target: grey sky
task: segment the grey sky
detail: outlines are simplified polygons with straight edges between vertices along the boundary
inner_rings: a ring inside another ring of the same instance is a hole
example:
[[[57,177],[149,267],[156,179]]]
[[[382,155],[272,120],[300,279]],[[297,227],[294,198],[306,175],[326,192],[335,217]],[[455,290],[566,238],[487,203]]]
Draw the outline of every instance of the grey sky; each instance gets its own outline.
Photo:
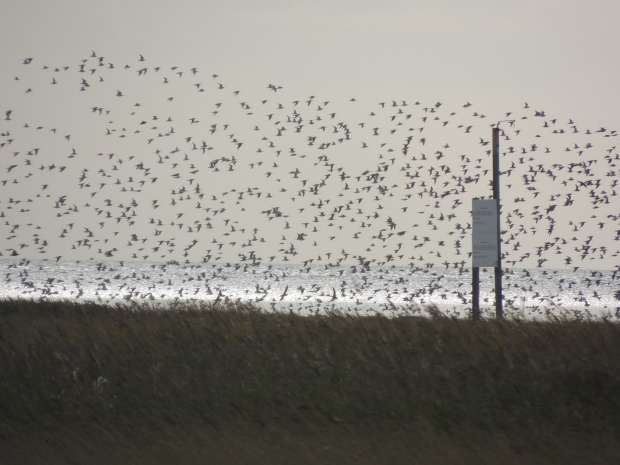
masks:
[[[564,121],[574,117],[582,127],[615,127],[620,94],[617,90],[618,63],[615,37],[620,5],[612,1],[407,1],[397,2],[337,1],[217,1],[115,1],[103,2],[79,1],[14,1],[6,2],[0,22],[0,49],[4,60],[0,81],[8,91],[0,109],[13,108],[28,121],[65,128],[73,134],[73,144],[83,147],[82,155],[116,151],[122,156],[137,153],[139,158],[151,156],[138,145],[125,144],[88,129],[83,110],[97,102],[119,109],[117,101],[98,89],[85,98],[69,86],[52,95],[35,89],[36,99],[14,93],[16,75],[35,86],[47,85],[36,80],[46,75],[22,68],[23,57],[34,57],[37,70],[44,64],[74,66],[92,50],[114,63],[136,63],[137,54],[144,54],[149,66],[200,68],[203,77],[217,72],[228,89],[239,89],[251,105],[271,95],[266,89],[267,82],[285,87],[278,96],[283,102],[315,95],[318,100],[330,100],[352,125],[364,120],[378,101],[419,100],[428,106],[439,100],[455,110],[469,100],[488,117],[477,125],[478,137],[489,137],[488,124],[502,118],[505,112],[522,110],[524,101]],[[120,74],[106,78],[107,89],[127,88],[152,114],[166,112],[155,100],[163,96],[156,84],[142,86]],[[214,101],[201,102],[180,88],[174,116],[185,121],[192,116],[210,114]],[[257,181],[254,173],[245,168],[236,179],[220,175],[208,180],[216,190]],[[223,115],[250,144],[259,144],[250,137],[252,124],[237,113]],[[348,147],[339,163],[351,174],[365,163]],[[351,238],[342,236],[333,244],[304,254],[307,258],[349,245]],[[460,146],[458,137],[449,139],[456,153],[476,154],[476,139]],[[48,162],[68,150],[60,143],[46,141]],[[82,256],[67,244],[51,243],[54,254]],[[32,184],[25,183],[12,190],[25,198],[34,193]],[[166,200],[172,184],[149,194]],[[36,221],[54,221],[41,206]],[[361,108],[341,105],[351,97],[359,98]],[[136,225],[118,234],[124,239],[133,229],[148,235]],[[282,163],[282,171],[295,168],[297,160]],[[81,215],[76,221],[91,224],[98,219]],[[366,160],[369,169],[376,169],[377,157]],[[106,165],[100,158],[90,163],[92,168]],[[286,140],[304,152],[300,140]],[[618,244],[607,236],[601,241],[608,246]],[[188,236],[176,246],[180,250],[193,237]],[[133,124],[131,118],[117,121],[120,126]],[[396,215],[400,207],[395,204],[386,210]],[[309,161],[305,173],[318,173]],[[66,170],[73,175],[80,172],[77,166]],[[271,226],[271,236],[280,233],[277,226]],[[110,198],[124,203],[125,194]],[[213,145],[228,143],[224,135]],[[64,184],[56,187],[59,194],[68,188]],[[446,142],[440,134],[436,149]],[[569,142],[582,143],[581,135]],[[67,191],[77,198],[84,193]],[[587,214],[587,202],[579,207]],[[596,146],[602,154],[607,146]],[[183,125],[175,123],[179,134]],[[380,256],[391,251],[375,251]],[[337,185],[330,194],[338,195]],[[566,212],[558,215],[568,221]],[[264,208],[262,200],[254,206]]]
[[[225,1],[61,1],[47,2],[23,0],[4,2],[0,26],[1,52],[7,64],[29,54],[59,62],[91,48],[126,60],[138,51],[163,63],[195,64],[214,69],[247,86],[265,81],[281,81],[300,93],[311,92],[331,98],[345,91],[372,96],[391,94],[474,100],[490,112],[527,98],[550,111],[580,115],[601,122],[613,122],[620,97],[616,90],[619,67],[615,36],[620,7],[616,1],[579,1],[543,0],[507,1],[476,0],[467,2],[439,0],[415,1]]]

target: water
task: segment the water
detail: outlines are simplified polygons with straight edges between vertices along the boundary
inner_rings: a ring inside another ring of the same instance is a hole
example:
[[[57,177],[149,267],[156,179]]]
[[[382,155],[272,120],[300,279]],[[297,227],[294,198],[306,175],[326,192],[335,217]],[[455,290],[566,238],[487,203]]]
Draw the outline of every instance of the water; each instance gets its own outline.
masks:
[[[268,311],[292,311],[302,314],[338,312],[361,314],[381,313],[388,316],[428,314],[428,306],[433,305],[447,316],[468,317],[471,307],[471,275],[468,269],[428,267],[362,267],[358,265],[309,267],[291,265],[189,264],[175,264],[124,262],[88,262],[10,261],[0,261],[1,272],[0,293],[2,297],[40,299],[65,299],[113,304],[135,302],[157,306],[188,302],[231,302],[252,303]],[[566,316],[582,318],[620,318],[620,274],[609,271],[578,271],[534,269],[507,271],[504,276],[505,311],[508,316],[533,319]],[[492,316],[494,306],[492,270],[482,269],[481,274],[481,308],[484,315]]]

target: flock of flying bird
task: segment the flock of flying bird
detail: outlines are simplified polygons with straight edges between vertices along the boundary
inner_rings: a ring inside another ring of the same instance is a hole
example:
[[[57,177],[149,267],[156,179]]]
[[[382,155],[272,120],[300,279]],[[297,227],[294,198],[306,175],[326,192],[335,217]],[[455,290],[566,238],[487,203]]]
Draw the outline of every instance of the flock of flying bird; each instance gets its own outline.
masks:
[[[423,289],[404,288],[412,302],[429,291],[443,293],[439,268],[467,275],[471,262],[471,198],[490,196],[491,128],[496,122],[467,102],[450,109],[446,102],[423,103],[417,100],[386,99],[366,110],[360,98],[334,102],[317,97],[289,98],[282,86],[269,83],[258,100],[246,96],[213,73],[205,75],[196,67],[158,66],[139,55],[133,63],[117,64],[93,52],[73,65],[48,65],[27,57],[12,83],[21,106],[0,102],[0,257],[17,266],[40,260],[56,263],[87,260],[105,272],[110,261],[152,263],[164,268],[176,263],[191,266],[208,289],[209,277],[202,271],[209,264],[213,276],[228,269],[247,272],[293,263],[305,271],[340,268],[361,276],[372,270],[404,269],[437,277]],[[556,117],[525,103],[518,111],[501,114],[501,163],[503,263],[507,270],[523,268],[592,269],[587,286],[596,286],[606,269],[612,282],[620,278],[620,211],[617,206],[620,155],[615,147],[616,129],[581,127],[574,119]],[[54,121],[40,124],[37,95],[59,98]],[[323,296],[330,302],[345,294],[333,288]],[[26,287],[31,282],[26,273],[19,278]],[[467,291],[459,292],[459,298],[467,303]],[[61,127],[69,122],[74,131]],[[289,292],[286,285],[279,301]]]

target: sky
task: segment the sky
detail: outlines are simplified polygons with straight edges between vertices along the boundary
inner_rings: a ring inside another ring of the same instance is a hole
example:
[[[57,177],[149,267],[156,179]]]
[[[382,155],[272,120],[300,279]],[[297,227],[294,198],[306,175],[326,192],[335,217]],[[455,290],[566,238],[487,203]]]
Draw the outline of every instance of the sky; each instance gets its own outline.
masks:
[[[394,95],[470,99],[487,108],[504,108],[527,98],[552,111],[589,118],[598,123],[612,124],[620,96],[615,91],[619,68],[615,36],[620,5],[613,1],[503,1],[477,0],[465,2],[444,0],[414,1],[228,1],[224,2],[202,1],[54,1],[4,1],[0,34],[2,55],[8,64],[30,55],[61,61],[93,49],[104,55],[126,59],[140,53],[164,63],[197,64],[216,70],[246,86],[267,81],[283,82],[300,93],[311,92],[329,97],[340,96],[344,92],[370,96]]]
[[[220,116],[239,132],[232,136],[246,141],[235,176],[204,177],[225,207],[234,205],[222,192],[256,182],[256,172],[248,168],[249,145],[261,144],[251,134],[262,98],[280,99],[290,111],[290,102],[316,96],[316,102],[328,101],[351,126],[365,120],[378,102],[419,101],[428,108],[440,101],[445,115],[469,101],[487,118],[474,124],[476,137],[466,142],[450,132],[449,142],[456,153],[444,163],[458,168],[458,150],[470,154],[484,150],[475,143],[490,136],[490,124],[504,118],[507,112],[531,115],[536,109],[565,122],[578,119],[580,128],[614,128],[620,95],[616,90],[620,64],[616,58],[616,33],[620,4],[612,1],[383,1],[175,1],[5,1],[0,22],[0,49],[4,63],[0,75],[6,101],[0,103],[0,116],[10,107],[15,117],[72,132],[71,149],[77,147],[84,165],[67,167],[67,175],[77,176],[83,166],[106,169],[105,157],[94,155],[101,152],[150,160],[142,142],[104,138],[100,123],[88,120],[83,111],[98,104],[112,109],[117,127],[133,125],[128,105],[119,104],[113,93],[120,88],[154,114],[166,113],[162,87],[153,81],[136,81],[135,68],[156,66],[180,66],[188,74],[191,66],[200,69],[200,77],[215,87],[203,101],[179,87],[175,89],[175,129],[192,131],[196,140],[208,130],[214,103],[224,103]],[[48,74],[41,73],[41,65],[73,67],[92,53],[118,65],[116,74],[107,74],[105,86],[89,89],[88,96],[67,85],[50,94]],[[8,212],[4,250],[14,249],[16,237],[9,239],[12,226],[26,217],[51,227],[59,220],[39,202],[34,202],[31,212]],[[348,175],[365,165],[372,171],[381,161],[379,145],[371,158],[361,159],[356,153],[359,147],[340,148],[337,163]],[[279,164],[285,175],[299,166],[310,179],[321,176],[326,164],[311,152],[305,161],[287,159]],[[304,259],[350,246],[350,236],[338,234],[333,240],[326,228],[316,247],[298,255]],[[71,248],[73,242],[48,239],[49,256],[86,257],[92,252]],[[84,202],[84,192],[63,182],[63,175],[48,172],[52,190]],[[226,113],[233,89],[240,89],[242,99],[256,112],[250,119],[240,111]],[[41,155],[49,164],[68,153],[62,142],[46,140]],[[35,184],[25,181],[4,193],[25,199],[35,196]],[[386,244],[369,233],[357,252],[371,255]],[[272,244],[283,226],[269,218],[261,227],[268,232],[266,244]],[[251,230],[251,212],[228,210],[230,219]],[[74,222],[91,229],[99,220],[83,207]],[[594,232],[602,245],[617,250],[617,242],[606,226],[605,234]],[[146,237],[150,227],[133,224],[117,234],[124,239],[134,230]],[[424,134],[436,134],[436,151],[444,147],[446,132],[430,129]],[[283,149],[307,147],[288,133]],[[167,184],[148,198],[166,198],[174,184]],[[106,198],[115,203],[131,202],[110,189]],[[205,128],[186,126],[190,117],[203,117]],[[325,198],[338,196],[340,184],[326,186]],[[212,137],[220,144],[230,143],[231,135],[219,132]],[[400,205],[386,203],[386,218],[399,212]],[[567,223],[576,210],[558,212],[558,218]],[[256,217],[265,205],[264,200],[252,199]],[[162,207],[166,218],[184,209]],[[595,145],[599,157],[614,144]],[[226,84],[226,96],[216,97],[220,81]],[[426,220],[433,203],[419,206]],[[133,72],[120,73],[122,63],[131,63]],[[33,249],[19,251],[23,257],[37,256]],[[119,246],[113,257],[129,258]],[[22,64],[25,57],[34,57],[32,68]],[[516,191],[524,186],[508,181],[509,189]],[[266,87],[270,83],[283,88],[274,93]],[[587,201],[579,207],[587,221]],[[192,236],[175,235],[185,245]],[[571,143],[586,143],[579,133]],[[431,233],[451,241],[447,232]],[[542,185],[543,198],[554,194]],[[475,194],[486,195],[484,189],[476,187]],[[263,253],[281,256],[277,249]],[[151,217],[146,208],[138,216]],[[25,133],[21,140],[36,141]],[[605,265],[618,261],[607,257]],[[283,249],[292,241],[287,235]],[[389,118],[379,127],[387,129]],[[32,85],[32,94],[22,93]]]

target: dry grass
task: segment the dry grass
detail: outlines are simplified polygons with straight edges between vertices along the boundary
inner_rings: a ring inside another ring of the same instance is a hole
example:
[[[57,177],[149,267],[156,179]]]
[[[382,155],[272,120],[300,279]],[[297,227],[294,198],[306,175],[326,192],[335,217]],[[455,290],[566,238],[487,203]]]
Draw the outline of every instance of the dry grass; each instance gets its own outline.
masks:
[[[506,463],[620,463],[620,325],[603,321],[509,322],[438,319],[329,316],[304,317],[286,314],[264,314],[251,307],[190,307],[173,311],[154,311],[144,307],[118,308],[57,302],[4,301],[0,303],[0,446],[0,463],[96,463],[98,450],[118,457],[110,463],[171,463],[170,453],[178,464],[204,463],[204,456],[220,457],[215,463]],[[45,462],[38,462],[33,451],[44,451]]]

